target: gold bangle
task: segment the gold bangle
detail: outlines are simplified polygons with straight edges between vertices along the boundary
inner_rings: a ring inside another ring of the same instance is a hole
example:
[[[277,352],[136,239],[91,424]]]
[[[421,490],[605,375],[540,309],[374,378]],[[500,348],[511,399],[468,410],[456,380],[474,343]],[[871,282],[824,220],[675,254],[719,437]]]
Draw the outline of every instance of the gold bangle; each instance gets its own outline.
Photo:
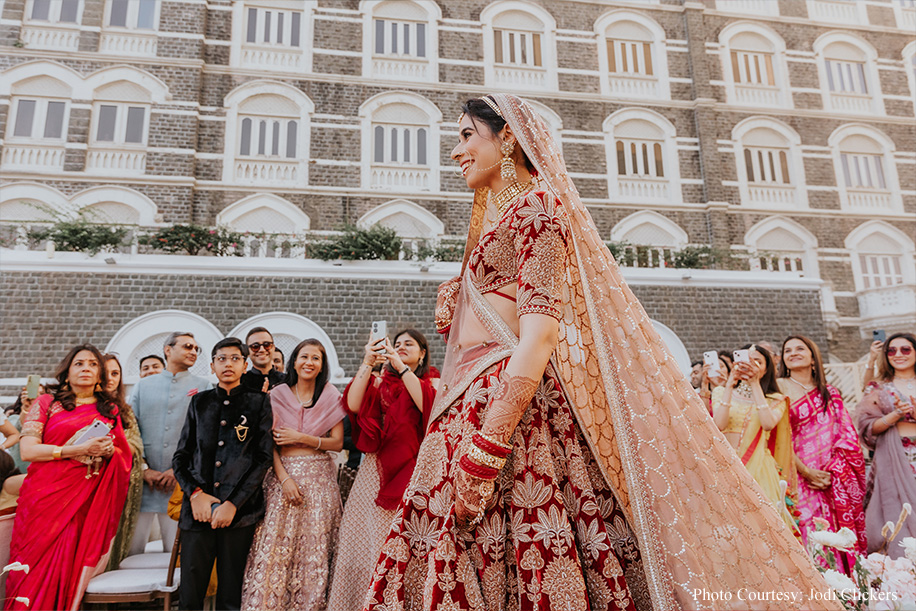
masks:
[[[61,446],[56,446],[52,451],[52,459],[55,460],[61,460],[62,458],[62,453],[63,447]]]
[[[497,457],[489,454],[472,444],[467,453],[469,458],[481,465],[499,470],[501,470],[507,459]]]
[[[485,440],[492,444],[501,448],[509,451],[513,450],[513,446],[508,444],[503,443],[486,434],[482,432],[477,433]]]

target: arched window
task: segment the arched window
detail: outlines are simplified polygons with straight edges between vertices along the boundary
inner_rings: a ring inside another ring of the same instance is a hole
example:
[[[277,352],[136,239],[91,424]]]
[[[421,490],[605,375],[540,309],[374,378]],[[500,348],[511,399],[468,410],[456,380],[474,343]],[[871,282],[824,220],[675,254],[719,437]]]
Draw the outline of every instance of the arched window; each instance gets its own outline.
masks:
[[[330,383],[341,383],[346,382],[344,370],[340,367],[338,355],[335,346],[327,334],[320,325],[309,319],[297,314],[286,312],[267,312],[252,317],[244,321],[231,330],[228,336],[243,338],[254,327],[266,327],[274,338],[275,345],[280,348],[283,353],[285,361],[289,358],[295,346],[304,339],[316,339],[320,341],[325,349],[327,355],[330,374]]]
[[[157,48],[157,32],[159,23],[161,2],[154,0],[106,0],[103,25],[99,45],[99,52],[121,55],[138,56],[155,56]]]
[[[681,250],[689,241],[687,233],[678,225],[666,217],[653,211],[644,210],[632,214],[618,222],[611,231],[611,240],[623,244],[623,253],[617,260],[622,265],[638,267],[665,267],[674,252]]]
[[[19,182],[15,183],[4,183],[0,192],[0,223],[11,224],[34,222],[40,223],[53,221],[61,217],[67,217],[73,214],[73,210],[68,198],[56,189],[43,184],[28,182]]]
[[[719,39],[726,83],[727,100],[731,104],[746,106],[773,107],[792,107],[792,100],[789,89],[785,59],[785,44],[782,38],[766,26],[748,22],[737,22],[725,27],[720,34]]]
[[[869,24],[868,16],[864,3],[853,0],[807,0],[808,16],[810,20],[831,23],[854,24]]]
[[[363,43],[364,55],[363,74],[374,78],[426,82],[438,82],[438,34],[436,25],[442,14],[438,4],[430,2],[418,2],[411,0],[386,0],[382,2],[362,0],[359,11],[365,16]]]
[[[239,184],[265,184],[286,185],[307,183],[307,163],[309,143],[310,117],[314,107],[310,99],[299,90],[289,85],[268,81],[252,81],[235,89],[226,96],[223,104],[228,108],[226,125],[236,129],[227,128],[225,137],[227,162],[223,165],[223,180]]]
[[[87,156],[86,171],[110,174],[143,174],[145,170],[146,150],[151,104],[150,94],[140,86],[128,81],[117,81],[98,88],[94,95],[93,115],[91,129],[91,147]]]
[[[885,114],[881,99],[880,84],[876,66],[877,54],[873,47],[865,41],[851,34],[832,32],[819,37],[813,45],[821,78],[821,88],[825,109],[847,113],[864,114]]]
[[[853,124],[841,127],[832,133],[828,140],[832,150],[841,203],[844,209],[865,213],[882,213],[902,211],[902,204],[894,155],[894,143],[885,134],[869,126]]]
[[[361,121],[363,138],[362,155],[362,181],[365,188],[388,190],[436,190],[439,184],[439,133],[438,126],[442,119],[441,113],[436,106],[421,96],[406,92],[391,92],[373,96],[360,107],[359,113]]]
[[[436,240],[444,234],[445,230],[444,225],[440,219],[426,209],[412,202],[405,200],[394,200],[378,206],[361,217],[356,224],[361,227],[367,228],[377,225],[392,229],[402,238],[415,239]]]
[[[610,200],[619,199],[626,202],[667,203],[682,201],[679,183],[680,179],[674,126],[661,115],[652,111],[639,109],[623,109],[609,116],[604,123],[606,143]]]
[[[11,99],[6,138],[2,156],[2,167],[9,170],[18,169],[30,170],[37,168],[56,170],[63,170],[69,119],[70,101],[73,97],[73,88],[69,83],[54,76],[39,73],[34,76],[26,77],[10,86]],[[40,70],[40,66],[36,63],[35,70]]]
[[[79,51],[80,24],[84,7],[84,0],[27,0],[20,36],[24,46],[30,49],[46,49],[58,51]]]
[[[148,197],[130,188],[115,186],[101,186],[88,188],[71,197],[72,207],[92,222],[107,224],[120,224],[150,226],[157,224],[158,212],[156,204]]]
[[[209,355],[214,345],[224,337],[220,330],[207,320],[195,314],[180,310],[162,310],[146,314],[132,320],[119,329],[105,347],[105,353],[112,352],[118,354],[123,370],[123,380],[126,385],[131,386],[139,380],[139,359],[151,354],[163,355],[164,343],[170,333],[177,331],[192,333],[201,349],[201,355],[190,370],[192,374],[211,378]]]
[[[513,88],[517,90],[540,91],[557,89],[556,55],[554,33],[556,29],[556,22],[550,14],[538,5],[520,0],[504,0],[488,5],[479,15],[483,26],[485,80],[488,87]]]
[[[732,134],[735,143],[736,161],[742,204],[751,206],[782,207],[796,209],[808,207],[803,164],[800,152],[801,139],[795,131],[783,123],[766,117],[752,117],[736,125]]]
[[[307,231],[310,227],[310,218],[301,210],[293,204],[282,198],[272,194],[254,194],[233,203],[222,210],[217,216],[217,225],[226,225],[237,231],[244,232],[276,234],[298,234]]]
[[[904,48],[902,55],[904,69],[906,72],[912,100],[914,104],[914,114],[916,114],[916,42],[912,42]],[[916,4],[916,0],[912,1]]]
[[[654,21],[641,14],[627,11],[614,11],[599,18],[595,25],[599,43],[598,52],[602,91],[607,96],[635,99],[670,99],[670,88],[668,82],[667,55],[664,30]]]
[[[291,0],[239,0],[232,3],[232,29],[230,60],[232,66],[251,68],[259,70],[302,73],[311,71],[311,13],[316,3]]]
[[[816,237],[808,230],[793,220],[779,216],[773,216],[756,223],[745,235],[745,244],[750,254],[752,269],[763,269],[771,271],[786,271],[801,272],[807,277],[817,278],[819,274],[817,251],[818,242]]]
[[[863,329],[903,326],[916,324],[916,258],[916,248],[913,237],[886,223],[878,221],[868,221],[853,230],[846,238],[844,242],[850,253],[859,309]]]

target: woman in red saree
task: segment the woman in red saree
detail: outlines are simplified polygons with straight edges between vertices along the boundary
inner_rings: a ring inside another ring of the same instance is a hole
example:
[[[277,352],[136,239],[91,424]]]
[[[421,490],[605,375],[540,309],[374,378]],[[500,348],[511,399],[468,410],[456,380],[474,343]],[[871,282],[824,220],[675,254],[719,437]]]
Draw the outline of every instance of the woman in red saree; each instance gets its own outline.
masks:
[[[387,339],[367,344],[363,363],[343,395],[349,411],[353,444],[365,454],[345,507],[341,525],[338,552],[328,607],[329,611],[353,611],[362,607],[379,550],[390,529],[392,518],[415,467],[417,455],[435,396],[439,372],[429,366],[427,339],[418,330],[408,328],[393,335],[393,346]],[[370,373],[376,364],[385,364],[381,376],[375,377]]]
[[[39,398],[23,418],[21,449],[23,459],[31,462],[20,496],[10,547],[10,561],[27,565],[30,570],[11,572],[7,579],[5,609],[76,610],[90,579],[104,569],[127,495],[132,457],[120,416],[121,402],[107,390],[107,377],[101,353],[92,345],[80,345],[72,349],[57,368],[56,377],[59,383],[56,390]],[[110,431],[84,441],[80,439],[93,424],[99,431],[105,425]]]
[[[829,529],[835,532],[846,526],[856,534],[857,540],[853,553],[838,554],[839,569],[851,575],[855,562],[855,554],[866,554],[865,515],[863,505],[865,490],[865,462],[856,429],[837,389],[827,384],[819,349],[815,343],[807,337],[796,335],[788,338],[783,343],[779,383],[780,389],[790,400],[789,414],[798,480],[798,497],[801,535],[806,544],[809,531],[814,530],[814,518],[822,518],[830,524]]]

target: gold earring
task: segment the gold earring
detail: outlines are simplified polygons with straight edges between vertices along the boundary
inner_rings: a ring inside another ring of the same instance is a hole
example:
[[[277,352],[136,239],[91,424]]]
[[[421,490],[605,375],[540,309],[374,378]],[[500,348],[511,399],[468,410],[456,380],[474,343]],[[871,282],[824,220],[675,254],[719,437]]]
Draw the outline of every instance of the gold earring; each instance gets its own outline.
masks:
[[[515,150],[515,141],[504,141],[501,146],[501,151],[503,158],[500,163],[500,175],[503,180],[513,182],[517,182],[518,178],[516,170],[515,163],[510,156]]]
[[[102,390],[100,383],[97,383],[95,386],[95,392],[101,392]]]

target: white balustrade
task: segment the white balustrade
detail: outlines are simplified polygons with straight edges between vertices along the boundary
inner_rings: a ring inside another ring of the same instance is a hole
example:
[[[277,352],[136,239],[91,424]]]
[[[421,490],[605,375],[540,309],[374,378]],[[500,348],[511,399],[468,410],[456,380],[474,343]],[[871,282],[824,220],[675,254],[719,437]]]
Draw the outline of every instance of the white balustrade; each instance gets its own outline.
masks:
[[[295,47],[258,46],[247,44],[242,46],[241,55],[241,63],[243,67],[262,69],[270,69],[293,70],[303,68],[302,49]]]
[[[630,75],[626,76],[615,73],[609,75],[609,95],[616,97],[621,97],[647,99],[655,99],[661,97],[660,92],[658,79],[649,77],[643,77],[636,75]]]
[[[867,290],[857,293],[860,317],[864,320],[873,319],[887,319],[897,317],[907,317],[916,320],[916,285],[898,285]]]
[[[234,177],[236,182],[254,183],[255,182],[288,183],[296,182],[299,176],[299,161],[282,160],[236,159],[234,170]]]
[[[916,31],[916,7],[911,3],[907,4],[903,4],[898,13],[900,20],[898,24],[898,28],[906,30],[910,32]]]
[[[892,202],[891,193],[887,191],[878,191],[870,189],[851,188],[847,188],[847,192],[849,207],[864,211],[886,211],[893,209]]]
[[[792,185],[778,184],[752,184],[748,184],[748,200],[747,204],[756,205],[792,205],[796,204],[795,189]]]
[[[155,56],[157,51],[157,36],[148,32],[130,31],[103,31],[101,35],[99,50],[103,53],[137,56]]]
[[[754,256],[751,261],[751,268],[758,271],[803,272],[803,253],[778,253],[772,255]]]
[[[526,89],[543,89],[547,88],[547,73],[545,69],[541,68],[529,68],[518,66],[496,66],[494,69],[494,75],[496,83],[500,86],[519,87]]]
[[[832,109],[840,111],[865,114],[869,114],[873,112],[873,106],[871,96],[860,94],[832,92],[830,94]]]
[[[425,60],[374,57],[372,60],[372,77],[395,80],[400,79],[414,81],[427,81],[430,77],[430,71],[429,62]]]
[[[778,16],[779,12],[778,7],[778,2],[775,0],[717,0],[716,4],[716,8],[721,11],[726,11],[747,14],[770,16]]]
[[[431,171],[427,168],[419,167],[373,165],[371,169],[371,187],[379,189],[394,189],[413,188],[426,190],[430,188]]]
[[[45,170],[49,169],[62,170],[64,165],[65,151],[64,146],[22,145],[8,142],[3,148],[1,165],[6,169],[20,168],[25,169]]]
[[[141,174],[145,172],[146,151],[141,151],[110,149],[90,149],[87,154],[86,163],[86,171],[102,174]]]
[[[647,177],[628,177],[618,176],[618,191],[620,196],[627,199],[650,200],[667,200],[669,196],[669,184],[666,179],[662,179]]]
[[[735,84],[735,102],[739,104],[753,106],[782,106],[779,87],[745,84]]]
[[[20,36],[26,48],[35,49],[45,49],[61,51],[77,51],[79,47],[79,37],[80,33],[76,26],[65,26],[54,24],[35,22],[31,22],[22,26]]]
[[[857,0],[808,0],[809,19],[837,23],[856,24],[859,20],[859,12],[857,6]]]

